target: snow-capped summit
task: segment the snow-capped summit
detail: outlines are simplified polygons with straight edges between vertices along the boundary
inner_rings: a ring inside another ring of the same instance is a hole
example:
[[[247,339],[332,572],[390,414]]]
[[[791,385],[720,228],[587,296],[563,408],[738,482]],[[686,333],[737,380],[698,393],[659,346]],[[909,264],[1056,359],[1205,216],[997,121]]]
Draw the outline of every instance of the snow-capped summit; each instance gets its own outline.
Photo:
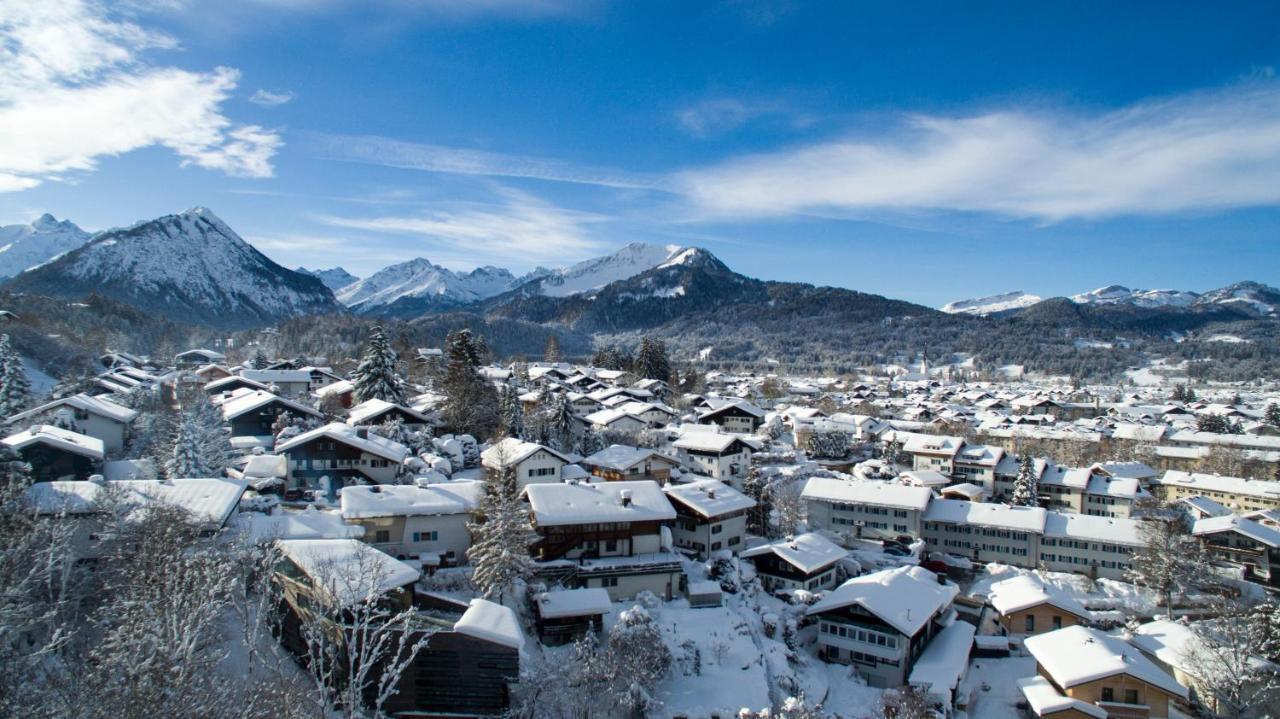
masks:
[[[491,297],[512,288],[519,282],[507,269],[490,266],[480,267],[468,273],[456,272],[434,264],[424,258],[417,258],[381,269],[369,277],[344,287],[337,294],[337,299],[355,312],[366,313],[378,311],[400,300],[422,300],[445,304],[463,304]]]
[[[328,269],[311,270],[300,266],[294,271],[316,277],[329,288],[335,292],[361,279],[351,274],[340,266]]]
[[[96,234],[88,243],[44,264],[17,275],[6,284],[8,289],[77,299],[94,292],[179,321],[229,328],[264,324],[295,316],[339,310],[331,292],[317,279],[280,267],[246,242],[210,210],[198,206],[187,211]]]
[[[612,254],[578,263],[552,272],[541,279],[538,291],[543,295],[561,297],[596,291],[613,282],[630,278],[657,267],[682,261],[680,257],[689,255],[690,249],[676,245],[662,246],[636,242],[627,245]]]
[[[967,314],[983,316],[1029,307],[1042,301],[1040,296],[1020,291],[1014,291],[985,297],[950,302],[940,308],[942,312],[953,314]]]
[[[49,261],[62,254],[84,245],[92,236],[68,220],[59,221],[47,212],[29,225],[14,225],[0,227],[0,278],[12,277],[25,270]]]
[[[1197,305],[1215,305],[1237,308],[1256,315],[1275,315],[1280,308],[1280,290],[1257,282],[1249,281],[1241,281],[1200,295],[1196,302]]]
[[[1196,302],[1199,295],[1193,292],[1168,289],[1158,289],[1148,290],[1132,289],[1119,285],[1110,285],[1071,297],[1072,301],[1081,304],[1128,304],[1140,307],[1152,308],[1161,307],[1188,307]]]

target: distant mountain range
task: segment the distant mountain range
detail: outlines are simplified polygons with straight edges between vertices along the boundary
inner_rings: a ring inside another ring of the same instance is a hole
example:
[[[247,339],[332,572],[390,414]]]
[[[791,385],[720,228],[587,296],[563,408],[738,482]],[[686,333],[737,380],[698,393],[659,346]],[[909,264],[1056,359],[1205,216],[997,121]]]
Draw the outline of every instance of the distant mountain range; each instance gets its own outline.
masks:
[[[29,225],[0,226],[0,279],[14,276],[27,269],[47,262],[60,255],[83,246],[92,236],[70,221],[59,221],[47,212]]]
[[[6,281],[4,290],[78,299],[94,293],[152,312],[174,321],[231,329],[266,325],[294,316],[342,311],[329,289],[317,278],[285,269],[252,247],[208,209],[197,208],[97,234],[86,243]]]
[[[359,278],[351,274],[341,267],[319,270],[311,270],[304,267],[297,267],[294,272],[310,275],[319,279],[326,287],[335,292],[359,280]]]
[[[1145,290],[1128,288],[1120,285],[1111,285],[1071,296],[1070,301],[1080,305],[1103,306],[1128,306],[1152,309],[1163,308],[1232,307],[1250,316],[1261,317],[1275,316],[1280,308],[1280,290],[1256,282],[1244,281],[1201,294],[1190,291],[1166,289]],[[1030,307],[1043,301],[1042,297],[1019,291],[949,303],[940,308],[945,313],[987,316],[999,316]]]

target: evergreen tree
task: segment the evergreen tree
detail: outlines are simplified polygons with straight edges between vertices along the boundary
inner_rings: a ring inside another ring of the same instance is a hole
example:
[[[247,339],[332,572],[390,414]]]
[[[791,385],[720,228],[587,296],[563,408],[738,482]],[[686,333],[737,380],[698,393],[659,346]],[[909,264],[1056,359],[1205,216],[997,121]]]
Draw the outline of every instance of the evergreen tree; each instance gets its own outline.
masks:
[[[518,390],[510,385],[504,385],[499,394],[500,420],[500,432],[503,436],[525,439],[525,428],[522,404],[520,402]]]
[[[447,340],[448,362],[441,389],[445,396],[442,417],[446,425],[455,433],[467,433],[477,437],[485,438],[493,436],[499,425],[499,400],[495,387],[478,373],[479,359],[470,330],[464,328],[450,334]]]
[[[261,346],[258,346],[249,362],[250,367],[254,369],[266,369],[270,364],[269,360]]]
[[[1022,456],[1017,477],[1014,484],[1013,493],[1011,501],[1014,506],[1021,506],[1032,507],[1037,506],[1038,484],[1034,469],[1034,462],[1029,452]]]
[[[577,446],[577,453],[583,456],[587,457],[603,450],[606,448],[602,438],[598,432],[588,428],[584,430]]]
[[[767,529],[767,523],[771,508],[769,502],[768,479],[757,466],[753,465],[743,481],[743,492],[756,501],[756,505],[747,512],[747,529],[748,533],[759,536],[765,536]]]
[[[361,361],[351,376],[354,387],[354,395],[357,402],[363,402],[372,399],[379,399],[401,405],[404,400],[404,383],[396,371],[397,356],[389,342],[382,325],[375,325],[370,334],[369,340]]]
[[[531,526],[527,512],[519,497],[514,467],[509,466],[502,456],[497,457],[499,467],[487,473],[485,490],[481,498],[476,516],[468,526],[473,541],[466,554],[474,569],[472,577],[473,582],[485,598],[501,601],[518,580],[532,576],[532,561],[527,548],[538,538]]]
[[[1197,431],[1222,434],[1230,433],[1230,423],[1224,416],[1206,413],[1197,416]]]
[[[572,411],[572,407],[566,393],[558,393],[552,396],[547,421],[551,442],[551,447],[559,451],[567,451],[572,447],[574,435],[574,427],[576,419]]]
[[[543,354],[544,361],[550,363],[557,363],[562,361],[562,355],[557,335],[553,333],[548,335]]]
[[[20,357],[11,344],[8,334],[0,334],[0,418],[7,418],[25,409],[30,402],[31,396],[30,383]]]
[[[1265,423],[1275,428],[1280,428],[1280,405],[1273,403],[1269,403],[1266,408],[1264,416]]]
[[[640,349],[636,359],[636,373],[642,378],[669,381],[671,374],[671,367],[665,343],[657,338],[645,337],[642,341]]]
[[[165,470],[169,479],[209,477],[211,473],[205,463],[203,448],[203,432],[193,415],[187,414],[179,421],[171,455],[165,465]]]

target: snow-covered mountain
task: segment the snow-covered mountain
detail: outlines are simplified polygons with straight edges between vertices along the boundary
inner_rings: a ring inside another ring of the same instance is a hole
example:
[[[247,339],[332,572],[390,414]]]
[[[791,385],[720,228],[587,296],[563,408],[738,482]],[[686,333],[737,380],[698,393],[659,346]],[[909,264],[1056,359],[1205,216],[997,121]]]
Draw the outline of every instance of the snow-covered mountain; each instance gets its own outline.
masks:
[[[1275,316],[1280,309],[1280,290],[1257,282],[1243,281],[1204,293],[1198,297],[1195,304],[1225,306],[1243,310],[1251,314],[1261,316]]]
[[[480,267],[468,273],[460,273],[438,266],[423,258],[417,258],[387,267],[364,279],[343,287],[337,294],[337,299],[355,312],[364,313],[378,312],[397,302],[404,304],[410,300],[423,301],[416,304],[455,305],[478,301],[507,291],[528,278],[516,278],[509,270],[490,266]]]
[[[327,287],[335,292],[359,280],[359,278],[351,274],[341,267],[335,267],[330,269],[312,270],[300,266],[294,271],[316,277]]]
[[[83,246],[92,236],[68,220],[59,221],[47,212],[29,225],[0,226],[0,279],[14,276],[27,269],[47,262],[62,254]]]
[[[660,246],[636,242],[625,246],[613,254],[580,262],[551,272],[540,280],[538,290],[540,294],[556,297],[564,297],[576,294],[594,292],[613,282],[630,278],[669,262],[675,261],[688,249],[677,245]]]
[[[340,311],[331,291],[315,277],[294,272],[278,265],[251,246],[208,209],[195,208],[185,212],[98,233],[88,243],[38,267],[26,271],[6,282],[5,289],[77,299],[94,292],[173,320],[225,328],[257,326],[300,315]]]
[[[1195,292],[1167,289],[1158,289],[1150,290],[1132,289],[1119,285],[1111,285],[1070,297],[1073,301],[1079,304],[1128,304],[1145,308],[1168,307],[1188,307],[1195,303],[1200,296]]]
[[[1021,291],[1014,291],[985,297],[950,302],[939,309],[944,312],[952,314],[967,314],[983,316],[1025,308],[1040,302],[1042,297]]]

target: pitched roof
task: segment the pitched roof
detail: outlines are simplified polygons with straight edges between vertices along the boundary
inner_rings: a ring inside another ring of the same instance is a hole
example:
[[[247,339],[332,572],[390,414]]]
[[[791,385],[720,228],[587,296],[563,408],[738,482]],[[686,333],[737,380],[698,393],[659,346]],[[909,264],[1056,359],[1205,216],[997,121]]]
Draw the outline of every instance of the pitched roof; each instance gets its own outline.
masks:
[[[258,409],[277,402],[286,406],[292,412],[318,417],[322,416],[318,411],[308,406],[284,398],[264,390],[250,390],[234,394],[221,403],[222,414],[225,420],[231,420]]]
[[[650,480],[597,483],[566,483],[530,484],[524,490],[537,526],[556,526],[589,523],[616,522],[665,521],[675,519],[676,512],[657,483]]]
[[[484,482],[473,480],[459,480],[425,485],[356,485],[343,488],[341,496],[341,516],[348,519],[395,516],[414,516],[464,514],[474,511],[484,490]]]
[[[1127,641],[1106,634],[1098,630],[1078,625],[1026,638],[1023,644],[1053,681],[1064,689],[1118,674],[1127,674],[1180,698],[1187,698],[1187,689],[1160,668]]]
[[[397,463],[403,462],[409,452],[408,448],[396,442],[368,432],[362,437],[358,434],[358,430],[340,422],[334,422],[295,436],[276,446],[277,453],[284,453],[320,438],[327,438]]]
[[[705,517],[710,518],[753,507],[757,504],[755,500],[723,482],[713,479],[707,479],[684,484],[667,485],[664,489],[669,498],[679,503]]]
[[[414,582],[421,576],[419,571],[363,542],[349,538],[334,539],[304,539],[282,540],[277,543],[284,555],[343,607],[378,597],[390,591]]]
[[[497,469],[509,466],[516,465],[540,451],[545,451],[566,463],[570,463],[570,459],[561,453],[539,444],[511,437],[506,437],[483,451],[481,455],[482,464],[486,467]]]
[[[906,636],[913,636],[934,616],[951,604],[958,593],[958,587],[951,583],[940,584],[937,575],[919,566],[902,566],[852,578],[808,608],[807,613],[812,615],[857,604]]]
[[[1034,575],[1020,574],[1014,577],[991,584],[988,597],[991,604],[1001,615],[1006,615],[1043,604],[1048,604],[1083,618],[1092,618],[1092,613],[1072,597],[1059,589],[1045,584]]]
[[[812,532],[755,546],[740,553],[741,557],[748,558],[772,554],[805,573],[811,573],[831,565],[848,556],[848,551],[819,535]]]
[[[1262,524],[1233,514],[1211,517],[1197,520],[1194,525],[1193,534],[1198,536],[1218,533],[1225,531],[1234,531],[1255,541],[1273,548],[1280,548],[1280,530]]]
[[[907,508],[919,511],[924,509],[930,504],[931,492],[928,488],[874,480],[850,481],[837,478],[811,477],[806,483],[801,496],[806,499],[816,499],[848,503]]]
[[[414,409],[376,398],[372,398],[350,408],[348,412],[347,423],[351,425],[367,424],[369,420],[382,414],[397,409],[423,423],[430,421],[426,416]]]
[[[99,510],[98,503],[108,488],[119,493],[119,500],[136,508],[161,504],[177,506],[187,511],[197,520],[221,526],[236,509],[247,485],[242,481],[223,478],[182,478],[169,480],[120,480],[108,482],[84,481],[59,481],[34,483],[27,491],[38,511],[45,513],[66,512],[72,514],[92,513]]]
[[[1038,507],[1018,507],[1001,504],[945,499],[935,499],[930,502],[923,518],[926,521],[932,521],[993,527],[1027,532],[1044,533],[1047,511]]]
[[[626,445],[615,444],[583,459],[582,463],[589,465],[622,471],[641,463],[655,456],[671,464],[679,464],[674,460],[665,456],[652,449],[634,447]]]
[[[43,413],[49,410],[64,406],[80,410],[122,423],[130,423],[136,418],[138,413],[134,410],[102,397],[88,395],[81,393],[72,396],[54,400],[26,411],[14,415],[5,422],[12,424]]]
[[[2,441],[17,451],[34,444],[44,444],[71,453],[101,461],[104,455],[104,444],[100,439],[50,425],[33,425],[26,429],[6,437]]]
[[[453,628],[455,632],[503,645],[518,650],[523,647],[525,640],[518,620],[513,610],[505,606],[479,598],[471,599],[469,608],[455,624]]]

